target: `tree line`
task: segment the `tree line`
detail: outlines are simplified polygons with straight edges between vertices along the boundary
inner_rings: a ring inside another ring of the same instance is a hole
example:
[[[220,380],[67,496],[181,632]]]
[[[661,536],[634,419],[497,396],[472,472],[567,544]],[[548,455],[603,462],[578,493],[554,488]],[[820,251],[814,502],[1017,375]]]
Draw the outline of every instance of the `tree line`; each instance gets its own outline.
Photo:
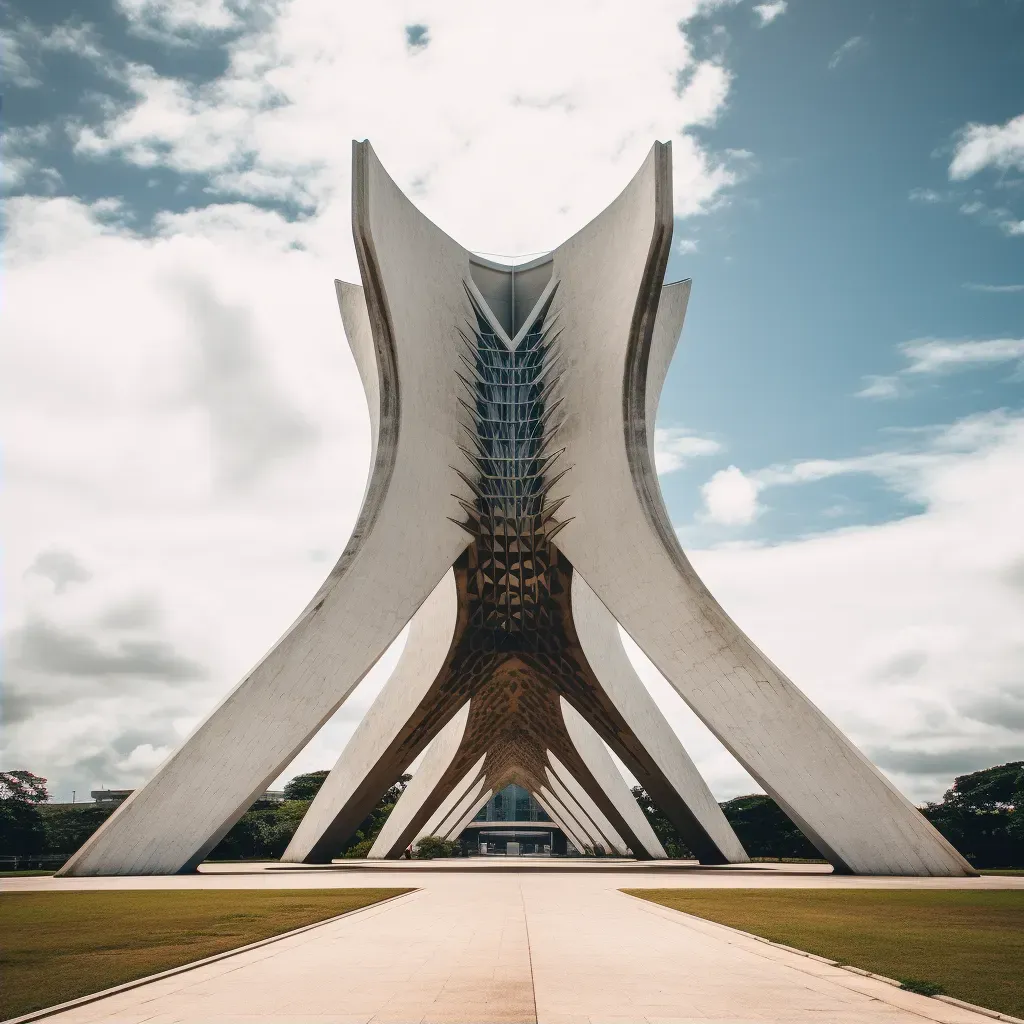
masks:
[[[958,776],[941,801],[924,805],[920,810],[975,867],[1024,867],[1024,760]],[[26,771],[0,772],[0,856],[60,858],[72,855],[115,809],[94,805],[50,805],[45,780]],[[258,802],[235,824],[209,857],[214,860],[279,859],[328,773],[321,771],[297,776],[286,785],[282,803]],[[751,858],[817,860],[821,855],[770,797],[758,794],[734,798],[720,805]],[[337,854],[343,857],[365,857],[411,776],[404,775],[383,797]],[[670,857],[688,858],[691,854],[673,826],[642,788],[636,787],[633,793]]]
[[[1024,761],[1017,761],[959,776],[940,801],[926,804],[919,810],[969,862],[977,868],[1024,867]],[[751,858],[793,860],[819,860],[822,856],[772,798],[761,794],[734,798],[721,804],[724,813]],[[633,793],[670,857],[689,858],[690,852],[672,824],[641,787],[634,787]]]

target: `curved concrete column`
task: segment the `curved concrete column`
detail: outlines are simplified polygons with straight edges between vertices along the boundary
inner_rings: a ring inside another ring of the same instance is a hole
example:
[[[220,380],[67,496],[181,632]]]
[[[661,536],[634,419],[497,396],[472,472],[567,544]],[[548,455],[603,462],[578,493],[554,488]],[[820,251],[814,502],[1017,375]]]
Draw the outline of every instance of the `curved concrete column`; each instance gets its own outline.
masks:
[[[696,854],[707,853],[706,844],[710,844],[724,862],[741,863],[749,861],[746,852],[703,778],[633,668],[622,644],[618,624],[577,571],[572,578],[573,621],[583,650],[603,689],[643,747],[643,751],[660,773],[661,779],[649,772],[644,779],[652,796]],[[630,801],[647,825],[647,820],[630,793]],[[650,834],[665,857],[664,851],[651,830]],[[567,726],[571,720],[565,711]]]
[[[694,711],[837,868],[860,873],[966,875],[974,871],[902,795],[741,631],[712,597],[682,552],[661,496],[651,452],[652,414],[657,405],[650,386],[662,373],[685,308],[683,289],[676,287],[662,317],[657,317],[673,227],[669,147],[657,143],[642,169],[611,207],[553,253],[553,273],[559,280],[559,320],[567,345],[567,377],[577,373],[587,386],[566,390],[564,444],[573,467],[563,514],[573,517],[555,542],[611,612]],[[608,414],[612,408],[623,409],[623,422]]]
[[[454,841],[458,838],[480,810],[495,792],[491,789],[486,789],[469,805],[467,810],[457,819],[452,827],[446,829],[442,836],[450,841]]]
[[[458,751],[469,714],[469,705],[465,705],[433,741],[424,755],[421,763],[384,824],[368,855],[372,859],[382,859],[391,856],[400,856],[404,849],[403,838],[420,813],[435,800],[440,804],[452,791],[437,794],[438,785],[445,776]],[[483,763],[482,757],[469,777],[463,780],[468,787],[480,773]],[[430,814],[437,808],[433,805]]]
[[[552,753],[550,767],[546,769],[546,774],[553,791],[559,793],[559,785],[584,813],[600,832],[604,840],[603,844],[608,852],[624,857],[631,853],[626,843],[610,821],[577,781],[572,776]]]
[[[666,859],[667,854],[600,738],[590,725],[565,699],[561,698],[560,704],[568,736],[598,784],[651,858]],[[552,754],[552,764],[560,765]],[[642,851],[633,851],[637,856]]]
[[[397,764],[389,754],[416,714],[423,699],[444,665],[454,638],[459,611],[454,574],[450,569],[414,616],[406,645],[391,676],[357,727],[299,825],[281,860],[288,862],[329,861],[407,765]]]
[[[549,769],[546,773],[549,793],[558,800],[564,810],[572,819],[577,826],[578,830],[588,841],[593,848],[601,847],[607,852],[612,852],[614,848],[610,838],[603,833],[596,823],[583,808],[556,776]]]
[[[534,792],[534,796],[538,803],[572,842],[580,853],[584,853],[587,847],[593,845],[592,841],[583,831],[557,798],[545,785]]]
[[[429,831],[425,828],[418,833],[414,843],[428,835],[436,835],[444,838],[454,828],[483,791],[486,781],[485,777],[481,777],[468,789],[441,819],[437,825]]]
[[[392,642],[466,546],[464,531],[451,521],[461,427],[451,392],[459,356],[451,342],[452,324],[464,321],[471,310],[463,283],[470,255],[420,214],[386,174],[367,143],[355,143],[353,153],[353,229],[361,273],[369,287],[361,304],[359,288],[339,290],[345,327],[368,393],[373,437],[373,467],[353,534],[337,565],[292,627],[143,787],[135,791],[59,872],[64,875],[171,873],[194,868],[336,710]]]
[[[413,840],[413,844],[425,835],[439,835],[441,825],[450,818],[455,807],[473,787],[475,782],[479,781],[481,787],[486,781],[486,776],[480,776],[476,766],[469,771],[462,778],[441,801],[436,808],[416,834]]]

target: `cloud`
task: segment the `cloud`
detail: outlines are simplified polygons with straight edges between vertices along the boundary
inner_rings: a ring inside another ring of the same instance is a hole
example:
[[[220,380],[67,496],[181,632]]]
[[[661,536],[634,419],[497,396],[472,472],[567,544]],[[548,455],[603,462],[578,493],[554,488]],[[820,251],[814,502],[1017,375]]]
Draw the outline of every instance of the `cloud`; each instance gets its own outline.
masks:
[[[1024,283],[996,285],[992,284],[976,283],[965,283],[963,287],[970,290],[996,294],[997,293],[1015,293],[1024,292]]]
[[[898,397],[904,393],[899,377],[891,375],[868,375],[865,379],[865,386],[854,395],[858,398],[889,399]]]
[[[155,678],[171,682],[201,679],[206,675],[204,668],[174,651],[169,644],[159,640],[127,639],[105,649],[92,636],[65,631],[53,623],[34,618],[10,635],[8,642],[12,651],[12,661],[15,667],[37,672],[68,676],[131,676],[137,678]]]
[[[969,718],[990,725],[1024,731],[1024,683],[1014,687],[1010,687],[970,699],[960,705],[959,710]]]
[[[927,339],[912,340],[899,347],[910,363],[904,372],[911,374],[938,374],[955,372],[980,366],[1000,364],[1024,359],[1024,339],[957,340]]]
[[[964,180],[989,167],[1001,170],[1024,170],[1024,113],[1000,125],[969,123],[960,130],[949,169],[949,177],[953,180]]]
[[[769,0],[771,1],[754,6],[753,10],[758,15],[760,27],[765,27],[787,11],[788,3],[784,0]]]
[[[916,505],[915,513],[884,523],[840,528],[777,543],[749,542],[687,551],[702,580],[754,642],[914,800],[938,799],[956,774],[1017,758],[1024,742],[1024,650],[1020,630],[1024,592],[1024,416],[992,413],[960,420],[928,432],[917,446],[835,460],[809,460],[742,474],[760,493],[774,486],[795,486],[841,473],[870,472]],[[757,788],[646,661],[633,654],[635,663],[720,799]]]
[[[63,592],[68,585],[90,580],[93,574],[77,558],[72,552],[58,548],[51,548],[38,554],[26,572],[51,580],[57,593]]]
[[[230,61],[224,75],[201,85],[136,64],[124,67],[123,81],[132,94],[99,123],[79,126],[75,152],[96,159],[121,159],[142,168],[161,167],[207,179],[213,189],[259,200],[273,197],[307,205],[343,239],[348,213],[351,137],[369,137],[397,182],[444,228],[472,248],[512,253],[549,249],[600,211],[633,174],[656,138],[673,140],[676,213],[688,216],[709,210],[740,174],[735,157],[712,155],[689,129],[714,124],[727,101],[732,75],[719,60],[699,60],[680,24],[705,8],[698,0],[650,5],[641,12],[603,10],[599,18],[583,0],[553,10],[536,0],[505,25],[496,41],[491,11],[465,0],[436,11],[424,36],[409,4],[372,6],[353,13],[325,0],[295,0],[273,17],[242,17],[240,32],[224,45]],[[139,12],[177,10],[178,5],[146,3]],[[487,82],[487,88],[465,90],[466,81]],[[544,174],[537,174],[537,153],[543,153]],[[624,54],[621,38],[635,41]]]
[[[655,428],[655,467],[658,474],[667,474],[681,469],[689,459],[718,453],[722,446],[714,440],[698,437],[678,428]]]
[[[866,752],[879,767],[911,775],[922,775],[954,777],[1015,759],[1021,750],[1017,745],[994,749],[976,746],[933,752],[915,749],[902,749],[885,746],[867,748]]]
[[[911,201],[928,204],[936,204],[944,201],[947,197],[933,189],[916,187],[910,190],[908,196]]]
[[[727,469],[717,471],[701,489],[704,507],[703,518],[708,522],[726,525],[749,525],[762,510],[757,497],[762,486],[731,464]]]
[[[182,309],[193,328],[196,354],[189,397],[204,407],[210,425],[219,478],[229,486],[245,485],[277,461],[287,458],[316,439],[316,427],[277,389],[272,370],[262,361],[252,316],[243,308],[228,305],[220,301],[206,282],[191,276],[175,282]]]
[[[833,53],[828,62],[828,70],[834,70],[841,62],[852,54],[862,49],[866,46],[866,38],[860,35],[856,35],[849,38],[839,47]]]
[[[675,244],[676,251],[681,255],[686,255],[694,253],[698,250],[698,240],[687,238],[680,238]]]
[[[243,25],[241,15],[252,6],[247,0],[116,0],[118,9],[128,21],[130,28],[135,34],[172,44],[190,41],[198,36],[223,33],[238,29]]]
[[[4,80],[19,88],[34,88],[40,86],[42,82],[35,73],[29,59],[24,55],[22,40],[18,31],[10,29],[0,29],[0,71]]]
[[[51,130],[46,124],[36,126],[23,126],[5,129],[3,139],[3,160],[0,166],[0,183],[6,192],[18,191],[25,187],[34,176],[41,175],[56,175],[58,182],[60,177],[55,170],[41,166],[39,152],[50,142]]]
[[[898,349],[909,364],[895,375],[869,375],[864,378],[865,386],[855,393],[856,397],[874,399],[891,399],[911,394],[907,377],[937,376],[1024,360],[1024,339],[1007,338],[982,340],[968,339],[951,340],[930,338],[924,338],[902,343]],[[1001,290],[998,286],[965,286],[984,291]],[[1014,285],[1008,290],[1016,290]]]

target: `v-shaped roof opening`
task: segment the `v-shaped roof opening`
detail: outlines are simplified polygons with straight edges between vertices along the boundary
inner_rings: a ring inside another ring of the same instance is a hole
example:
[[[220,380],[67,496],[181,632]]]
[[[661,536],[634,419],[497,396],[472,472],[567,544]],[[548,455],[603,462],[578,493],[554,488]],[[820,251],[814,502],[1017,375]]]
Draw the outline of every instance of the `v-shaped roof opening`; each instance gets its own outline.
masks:
[[[551,278],[553,266],[552,257],[548,254],[538,259],[516,266],[497,263],[474,256],[470,262],[470,271],[472,279],[493,315],[510,339],[514,339],[530,315]]]

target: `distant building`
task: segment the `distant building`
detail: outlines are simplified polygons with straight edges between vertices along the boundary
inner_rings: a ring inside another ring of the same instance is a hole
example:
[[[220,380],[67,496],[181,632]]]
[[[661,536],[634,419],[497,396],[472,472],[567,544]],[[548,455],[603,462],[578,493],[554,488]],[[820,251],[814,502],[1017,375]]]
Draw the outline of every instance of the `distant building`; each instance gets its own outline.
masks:
[[[97,804],[108,806],[116,806],[122,803],[132,794],[133,790],[129,789],[101,789],[92,791],[90,795]]]
[[[129,789],[101,789],[92,791],[90,795],[97,805],[109,807],[120,806],[135,790]],[[254,802],[258,804],[277,804],[286,800],[283,790],[267,790]]]

